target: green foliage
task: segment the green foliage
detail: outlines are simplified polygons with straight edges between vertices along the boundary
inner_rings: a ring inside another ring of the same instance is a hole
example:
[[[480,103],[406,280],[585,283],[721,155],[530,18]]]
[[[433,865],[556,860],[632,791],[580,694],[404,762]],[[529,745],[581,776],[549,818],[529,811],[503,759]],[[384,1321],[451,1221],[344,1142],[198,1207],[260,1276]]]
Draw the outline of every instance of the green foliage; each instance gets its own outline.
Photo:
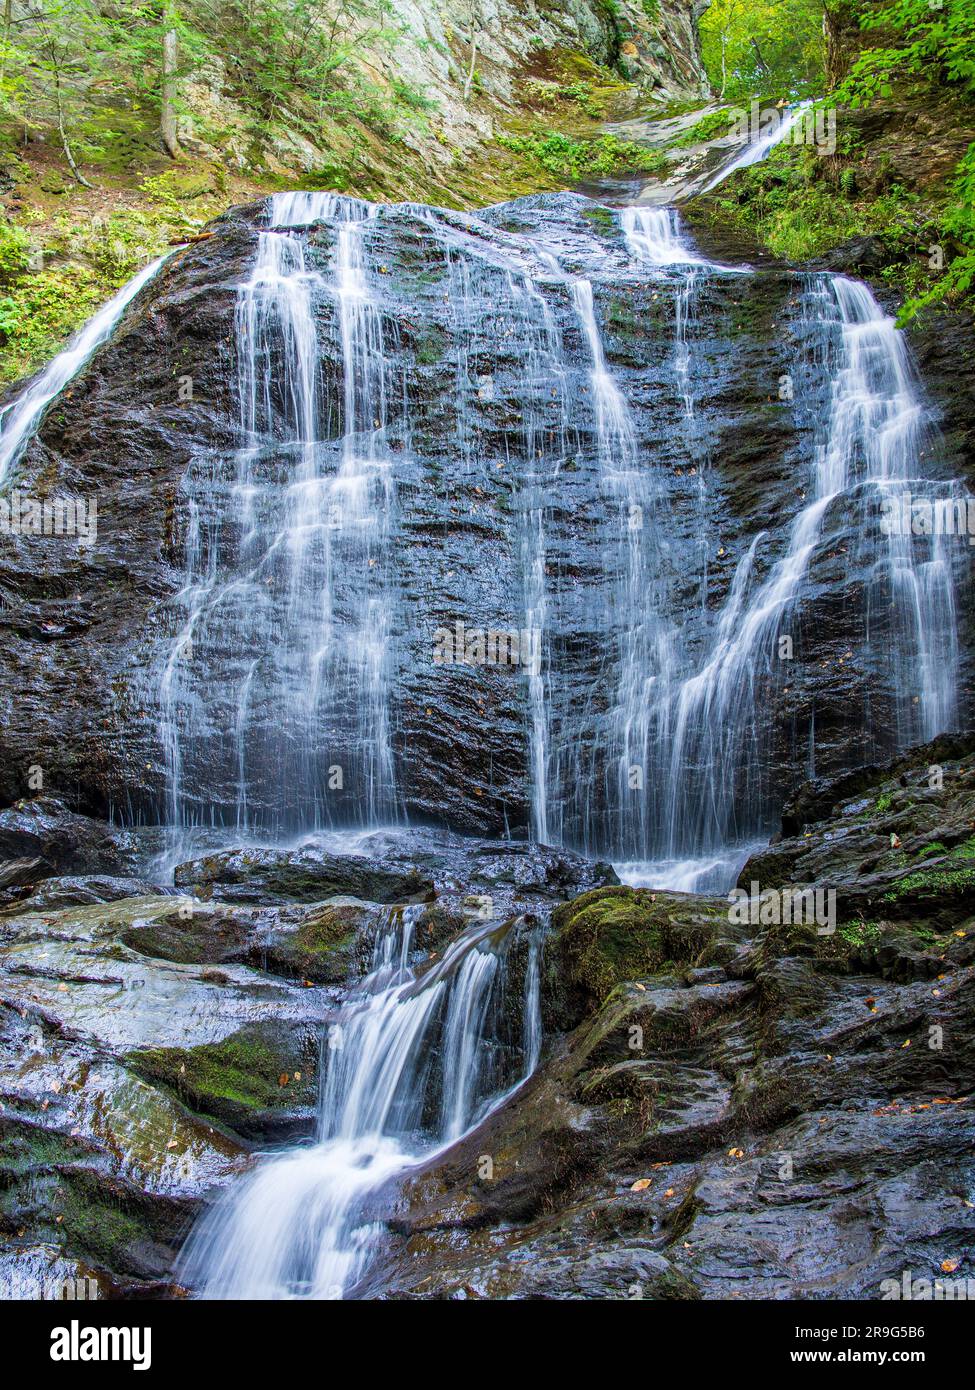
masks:
[[[717,111],[708,113],[671,142],[670,148],[682,148],[691,146],[729,134],[731,122],[727,108]]]
[[[814,149],[784,143],[772,150],[764,162],[742,171],[716,198],[718,214],[748,228],[774,255],[793,262],[821,255],[850,237],[875,234],[894,246],[903,238],[915,243],[925,218],[919,213],[917,196],[895,184],[876,197],[853,199],[840,171],[836,183],[826,179]]]
[[[57,351],[67,337],[117,289],[165,247],[173,234],[182,234],[179,221],[164,209],[154,216],[151,211],[122,207],[106,216],[80,221],[67,212],[58,217],[44,239],[42,268],[32,269],[30,252],[33,242],[21,229],[0,226],[0,284],[6,292],[0,296],[0,345],[3,349],[0,382],[28,374]],[[210,216],[216,209],[216,203],[209,205]]]
[[[15,293],[0,301],[0,325],[5,337],[4,377],[14,379],[34,369],[36,365],[53,355],[68,334],[95,311],[105,297],[103,284],[89,269],[75,265],[67,265],[25,277],[18,282]]]
[[[858,947],[878,940],[883,934],[884,928],[883,924],[858,920],[842,924],[837,929],[838,936],[847,944]]]
[[[900,313],[898,321],[902,325],[928,307],[943,302],[962,302],[968,296],[975,278],[975,142],[968,148],[958,166],[949,190],[951,200],[941,219],[941,229],[946,238],[955,238],[960,247],[959,252],[932,286],[923,293],[907,300]]]
[[[391,0],[339,0],[325,11],[318,0],[115,0],[109,7],[96,0],[49,0],[0,25],[0,132],[12,136],[25,128],[50,130],[55,141],[79,163],[120,169],[159,151],[164,85],[162,54],[165,35],[175,35],[176,64],[168,97],[175,118],[187,113],[180,85],[201,77],[245,111],[257,141],[286,129],[325,143],[334,122],[370,122],[381,132],[397,139],[410,127],[423,126],[436,104],[398,75],[382,83],[368,74],[390,57],[407,30]],[[220,131],[208,131],[211,142],[219,143]]]
[[[720,94],[738,100],[765,91],[796,92],[821,90],[823,66],[822,0],[713,0],[700,19],[702,54],[711,83]]]
[[[592,140],[577,140],[557,131],[537,136],[498,136],[498,143],[513,152],[531,158],[556,177],[573,179],[588,175],[610,174],[617,170],[628,169],[644,172],[657,172],[666,165],[666,158],[658,152],[612,135],[604,135]]]
[[[975,91],[975,9],[970,0],[941,0],[933,6],[929,0],[896,0],[893,4],[867,5],[860,15],[860,26],[867,31],[881,29],[895,41],[887,46],[867,48],[855,62],[837,95],[855,108],[892,93],[891,80],[900,75],[922,76],[929,80],[933,64],[946,81],[960,83],[968,91]]]
[[[836,96],[854,108],[868,106],[875,101],[893,96],[893,82],[906,78],[930,85],[941,82],[954,86],[967,96],[975,92],[975,7],[970,0],[896,0],[892,3],[863,4],[858,17],[864,32],[881,31],[884,45],[866,48],[853,64]],[[944,272],[905,302],[897,321],[902,325],[931,305],[967,301],[975,278],[975,143],[961,159],[948,190],[948,201],[931,230],[931,269]],[[949,261],[949,248],[955,252]]]
[[[4,222],[0,222],[0,285],[7,285],[27,270],[30,257],[30,239],[23,229]]]

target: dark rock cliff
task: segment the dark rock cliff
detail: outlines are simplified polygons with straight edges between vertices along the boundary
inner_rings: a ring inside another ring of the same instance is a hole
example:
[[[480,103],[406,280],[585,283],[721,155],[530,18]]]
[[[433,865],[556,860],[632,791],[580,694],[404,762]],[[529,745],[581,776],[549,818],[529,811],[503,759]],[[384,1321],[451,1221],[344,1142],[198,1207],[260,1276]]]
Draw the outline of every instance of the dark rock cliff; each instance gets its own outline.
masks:
[[[389,561],[397,602],[391,669],[391,724],[402,810],[479,832],[523,831],[529,822],[529,688],[522,670],[498,667],[443,667],[432,660],[434,631],[446,623],[521,629],[525,621],[525,527],[540,498],[545,536],[551,748],[560,765],[552,802],[570,842],[583,838],[572,798],[578,773],[598,789],[606,773],[592,731],[606,707],[613,615],[605,557],[616,541],[616,516],[605,503],[589,349],[568,284],[549,282],[543,295],[559,341],[561,379],[553,389],[537,381],[530,305],[511,315],[511,255],[530,262],[539,244],[556,251],[568,272],[590,277],[608,364],[629,406],[641,468],[654,485],[645,543],[653,547],[654,603],[681,619],[681,641],[693,663],[706,651],[737,564],[759,530],[769,532],[758,575],[782,552],[821,434],[829,386],[829,350],[805,306],[809,280],[775,265],[748,275],[700,273],[681,304],[686,283],[674,271],[653,272],[631,259],[614,215],[582,198],[537,197],[491,210],[457,232],[484,254],[463,253],[416,208],[391,209],[369,230],[370,283],[379,299],[385,351],[405,405],[390,433],[398,505]],[[235,315],[238,288],[254,264],[259,206],[221,217],[207,239],[178,252],[130,308],[113,339],[53,406],[8,484],[36,495],[78,493],[98,501],[98,540],[89,550],[58,537],[6,537],[0,568],[5,659],[0,670],[0,797],[8,803],[28,792],[28,768],[41,768],[44,789],[93,814],[165,820],[168,768],[161,721],[160,670],[177,630],[190,500],[230,552],[238,542],[225,510],[240,436]],[[863,599],[870,558],[853,543],[857,517],[839,515],[811,570],[796,624],[798,657],[787,681],[768,676],[764,695],[772,714],[767,773],[779,804],[807,767],[812,738],[821,775],[893,750],[882,613],[872,613],[872,641],[866,644]],[[238,771],[230,739],[233,710],[216,702],[196,737],[183,742],[184,779],[203,819],[233,821]],[[315,300],[328,437],[339,428],[342,372],[333,298],[322,292]],[[928,464],[932,476],[957,476],[971,423],[960,410]],[[210,686],[239,679],[246,653],[215,642],[198,658]],[[308,234],[307,255],[326,280],[335,255],[335,228],[324,224]],[[270,701],[252,712],[254,740],[282,738],[280,712]],[[688,360],[681,376],[674,347],[677,309],[687,313]],[[335,802],[334,820],[355,819],[355,786]],[[339,730],[323,757],[355,762]],[[778,383],[789,372],[796,380],[795,400],[782,400]],[[284,795],[263,772],[266,802]],[[948,375],[943,342],[937,377]]]

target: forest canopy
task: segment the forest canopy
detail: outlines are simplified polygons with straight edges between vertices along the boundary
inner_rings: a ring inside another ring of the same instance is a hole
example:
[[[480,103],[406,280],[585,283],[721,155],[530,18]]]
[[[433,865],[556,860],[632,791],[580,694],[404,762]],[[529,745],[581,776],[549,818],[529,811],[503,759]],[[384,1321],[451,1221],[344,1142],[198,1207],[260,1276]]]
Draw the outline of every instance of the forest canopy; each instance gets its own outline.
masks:
[[[702,53],[712,86],[718,94],[733,100],[758,93],[821,94],[824,64],[823,0],[713,0],[700,21]]]

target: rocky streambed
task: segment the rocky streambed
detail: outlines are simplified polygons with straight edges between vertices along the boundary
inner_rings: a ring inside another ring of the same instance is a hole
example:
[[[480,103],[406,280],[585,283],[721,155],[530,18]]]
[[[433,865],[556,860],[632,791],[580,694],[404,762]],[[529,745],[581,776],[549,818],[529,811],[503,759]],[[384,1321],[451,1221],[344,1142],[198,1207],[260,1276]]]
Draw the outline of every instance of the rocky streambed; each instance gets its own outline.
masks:
[[[3,1277],[31,1297],[65,1277],[95,1277],[105,1293],[177,1295],[176,1253],[203,1205],[278,1146],[312,1138],[327,1026],[366,969],[373,939],[388,914],[415,910],[414,965],[421,977],[475,921],[537,920],[547,925],[539,987],[545,1039],[535,1075],[466,1136],[372,1199],[383,1229],[366,1271],[345,1296],[415,1298],[878,1297],[881,1280],[964,1267],[975,1229],[975,744],[943,740],[833,782],[807,783],[786,809],[781,837],[742,869],[742,886],[759,880],[773,919],[775,892],[800,884],[836,891],[835,931],[810,922],[738,921],[727,900],[626,887],[608,866],[538,846],[417,831],[369,833],[344,846],[215,851],[178,867],[175,886],[154,883],[144,842],[43,799],[0,813],[6,900],[0,916],[0,1211]]]

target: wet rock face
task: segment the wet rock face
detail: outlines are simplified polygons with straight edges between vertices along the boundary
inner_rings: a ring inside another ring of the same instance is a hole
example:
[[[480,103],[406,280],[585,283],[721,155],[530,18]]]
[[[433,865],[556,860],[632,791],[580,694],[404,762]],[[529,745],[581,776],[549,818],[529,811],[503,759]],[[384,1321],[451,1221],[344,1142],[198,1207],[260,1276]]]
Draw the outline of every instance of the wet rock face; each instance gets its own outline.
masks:
[[[944,738],[880,767],[865,767],[838,779],[803,785],[785,809],[784,828],[791,833],[748,860],[739,877],[739,887],[780,890],[798,885],[836,894],[836,917],[861,938],[866,951],[881,944],[895,923],[908,925],[916,933],[935,933],[975,913],[975,750],[971,737]]]
[[[416,873],[396,873],[361,858],[333,855],[312,849],[290,852],[252,850],[228,852],[178,866],[175,873],[175,885],[197,895],[238,902],[314,901],[341,893],[382,903],[421,901],[433,895],[433,884]]]
[[[587,982],[589,994],[570,993],[560,1020],[573,1031],[553,1036],[539,1070],[524,1089],[449,1153],[434,1159],[408,1183],[389,1226],[384,1255],[354,1293],[367,1298],[879,1298],[886,1279],[943,1278],[942,1262],[963,1259],[973,1240],[972,1090],[975,1085],[975,946],[971,900],[945,891],[934,914],[915,885],[881,920],[845,919],[831,935],[802,924],[743,925],[731,920],[728,901],[657,894],[655,900],[593,892],[560,910],[550,945],[552,962],[570,983]],[[857,790],[862,809],[852,810],[849,785],[808,789],[801,838],[774,846],[748,869],[766,883],[812,879],[832,854],[849,892],[864,902],[877,876],[862,853],[868,837],[888,847],[893,830],[916,861],[917,846],[970,831],[971,755],[934,746],[870,775]],[[944,761],[944,794],[925,797],[922,783],[935,750]],[[971,872],[949,850],[929,880]],[[623,955],[617,935],[621,911],[629,915]]]
[[[97,503],[97,542],[88,550],[66,538],[5,536],[0,563],[0,579],[9,598],[1,615],[5,652],[0,708],[5,728],[0,786],[7,803],[27,793],[29,766],[42,768],[46,782],[87,810],[103,816],[112,806],[129,815],[154,805],[163,781],[149,716],[133,698],[133,677],[145,655],[145,631],[155,605],[179,586],[183,558],[175,529],[179,480],[201,441],[229,448],[232,438],[234,352],[231,338],[235,280],[251,237],[238,221],[221,234],[173,257],[166,278],[137,299],[112,339],[49,412],[45,426],[9,482],[29,494],[79,496]],[[194,382],[194,400],[179,400],[177,377],[190,374]]]
[[[529,826],[537,711],[530,660],[445,665],[436,655],[442,630],[530,631],[532,563],[542,560],[545,616],[541,666],[548,753],[549,834],[601,854],[620,844],[621,827],[607,821],[606,787],[617,774],[603,728],[614,703],[625,630],[617,588],[630,541],[613,491],[592,383],[592,354],[571,281],[588,277],[608,367],[628,404],[645,503],[641,542],[651,608],[679,625],[679,661],[692,671],[706,656],[737,565],[759,530],[769,531],[755,579],[760,582],[784,547],[821,431],[828,382],[820,339],[804,308],[805,280],[774,267],[749,276],[653,269],[632,259],[614,214],[581,198],[557,194],[491,209],[473,224],[458,215],[437,223],[412,206],[386,210],[363,233],[366,281],[377,306],[387,387],[383,450],[395,495],[387,538],[367,591],[392,605],[383,676],[395,784],[383,788],[396,812],[470,833],[522,832]],[[260,206],[220,218],[210,238],[180,252],[131,307],[117,334],[53,408],[16,472],[17,487],[93,496],[98,505],[98,538],[90,549],[60,537],[7,537],[0,563],[6,660],[0,673],[0,798],[22,796],[29,766],[42,767],[46,785],[89,812],[168,820],[178,768],[181,817],[238,825],[245,765],[246,817],[268,831],[363,822],[368,816],[361,733],[339,693],[320,715],[314,747],[280,692],[304,689],[306,675],[280,643],[294,629],[293,592],[271,561],[255,581],[240,493],[239,287],[253,271]],[[891,751],[882,641],[864,645],[869,551],[855,544],[858,518],[835,515],[795,619],[798,658],[786,679],[772,668],[753,673],[772,731],[756,772],[773,811],[807,763],[811,738],[821,773]],[[337,467],[345,372],[334,282],[339,230],[331,223],[307,231],[304,256],[318,286],[311,300],[322,375],[318,404],[325,475]],[[193,587],[211,562],[227,586],[223,615],[242,576],[257,590],[232,621],[202,623],[184,668],[176,650]],[[265,441],[253,469],[269,519],[286,505],[294,454],[281,438]],[[334,621],[341,629],[362,577],[334,567]],[[272,396],[283,391],[279,341],[265,366]],[[687,318],[687,360],[676,351],[677,312]],[[779,380],[790,371],[797,382],[794,402],[780,398]],[[334,767],[354,770],[340,787],[325,778]],[[875,605],[871,634],[884,627]]]
[[[58,873],[89,873],[122,874],[133,868],[136,860],[136,843],[134,837],[94,819],[73,813],[61,802],[50,796],[33,800],[21,800],[0,813],[0,859],[15,863],[32,865],[29,880],[22,869],[21,876],[27,881],[53,876]]]

